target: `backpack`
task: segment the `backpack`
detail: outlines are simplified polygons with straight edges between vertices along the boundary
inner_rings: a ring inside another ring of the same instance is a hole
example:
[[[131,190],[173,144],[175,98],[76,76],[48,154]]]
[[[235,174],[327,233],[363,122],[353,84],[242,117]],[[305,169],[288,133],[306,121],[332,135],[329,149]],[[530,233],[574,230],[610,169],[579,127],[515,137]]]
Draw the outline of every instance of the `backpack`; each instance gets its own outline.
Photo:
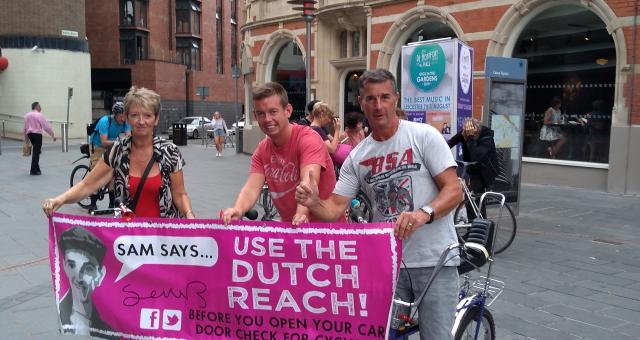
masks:
[[[109,125],[108,126],[108,131],[110,128],[110,124],[111,126],[112,119],[111,115],[107,114],[106,114],[93,121],[91,124],[87,125],[86,129],[87,131],[87,136],[92,137],[95,132],[96,132],[96,128],[97,124],[103,117],[107,116],[108,118]]]

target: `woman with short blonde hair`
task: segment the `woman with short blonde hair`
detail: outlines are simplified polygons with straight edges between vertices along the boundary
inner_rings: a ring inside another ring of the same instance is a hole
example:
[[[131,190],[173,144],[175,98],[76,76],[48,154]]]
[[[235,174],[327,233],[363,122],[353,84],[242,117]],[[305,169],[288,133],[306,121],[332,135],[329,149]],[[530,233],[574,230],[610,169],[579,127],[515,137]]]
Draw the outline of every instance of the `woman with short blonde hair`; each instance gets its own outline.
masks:
[[[96,165],[83,180],[59,196],[45,200],[43,204],[43,212],[48,216],[64,204],[75,203],[95,192],[115,178],[115,193],[116,201],[124,205],[140,217],[159,217],[172,218],[181,217],[194,218],[190,200],[185,189],[182,169],[185,164],[178,147],[174,144],[154,135],[154,128],[158,125],[161,99],[157,93],[146,88],[133,86],[124,98],[125,113],[132,128],[131,135],[117,140]]]

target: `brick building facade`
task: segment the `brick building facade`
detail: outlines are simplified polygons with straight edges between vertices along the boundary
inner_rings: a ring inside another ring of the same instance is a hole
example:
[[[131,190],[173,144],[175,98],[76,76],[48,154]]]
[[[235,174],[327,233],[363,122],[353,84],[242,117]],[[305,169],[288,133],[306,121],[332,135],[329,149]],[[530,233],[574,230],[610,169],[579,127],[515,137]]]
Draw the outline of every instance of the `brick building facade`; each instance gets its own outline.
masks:
[[[87,114],[91,111],[90,62],[89,45],[85,38],[85,1],[65,0],[55,2],[40,0],[27,0],[22,2],[4,1],[0,7],[0,47],[2,55],[9,63],[8,69],[0,72],[0,119],[4,120],[7,134],[21,135],[23,126],[23,114],[31,110],[31,102],[40,101],[45,116],[50,120],[57,136],[61,136],[61,125],[69,120],[69,136],[80,137],[86,134],[84,127],[91,117]]]
[[[113,102],[122,98],[131,85],[142,86],[158,91],[162,98],[161,119],[158,130],[163,133],[170,124],[187,115],[212,115],[213,111],[220,111],[230,125],[235,119],[236,110],[242,116],[243,78],[241,73],[234,79],[233,72],[240,64],[240,27],[244,21],[244,0],[171,0],[162,2],[145,0],[107,0],[103,1],[63,0],[54,2],[41,0],[28,0],[19,2],[4,1],[1,12],[0,45],[3,56],[9,60],[9,68],[0,74],[0,113],[7,122],[7,131],[19,133],[22,127],[22,113],[29,111],[31,102],[39,100],[47,117],[58,125],[66,120],[68,88],[73,88],[73,95],[69,102],[71,137],[85,137],[85,125],[110,110]],[[234,95],[238,88],[238,101]]]
[[[637,56],[639,51],[637,5],[632,1],[600,0],[430,0],[426,1],[374,0],[355,1],[337,0],[318,0],[311,36],[311,96],[327,102],[340,114],[357,108],[355,81],[360,73],[370,68],[386,68],[398,76],[401,46],[410,42],[449,37],[458,38],[474,48],[474,116],[482,117],[484,108],[485,56],[526,58],[529,64],[526,98],[524,156],[522,175],[523,181],[565,185],[628,193],[640,193],[640,157],[631,151],[633,145],[640,145],[640,80]],[[242,29],[244,36],[244,50],[249,66],[243,65],[254,84],[275,80],[296,89],[301,80],[299,74],[304,68],[306,34],[301,16],[284,0],[273,1],[251,0],[246,2],[246,23]],[[545,110],[555,95],[563,99],[563,114],[577,122],[581,117],[590,122],[580,130],[564,132],[570,141],[552,159],[546,152],[548,144],[538,139]],[[257,132],[255,142],[261,137]]]
[[[95,111],[104,111],[114,99],[122,96],[131,85],[148,87],[158,92],[162,98],[162,108],[159,129],[162,133],[172,123],[185,116],[201,114],[210,117],[215,110],[220,111],[229,123],[235,119],[236,103],[242,102],[243,92],[239,93],[239,102],[235,100],[236,81],[233,77],[233,68],[239,65],[240,24],[244,21],[244,0],[213,0],[209,1],[191,0],[152,1],[142,0],[111,0],[86,2],[87,33],[91,55],[93,100]],[[239,79],[238,88],[243,89],[243,79]]]

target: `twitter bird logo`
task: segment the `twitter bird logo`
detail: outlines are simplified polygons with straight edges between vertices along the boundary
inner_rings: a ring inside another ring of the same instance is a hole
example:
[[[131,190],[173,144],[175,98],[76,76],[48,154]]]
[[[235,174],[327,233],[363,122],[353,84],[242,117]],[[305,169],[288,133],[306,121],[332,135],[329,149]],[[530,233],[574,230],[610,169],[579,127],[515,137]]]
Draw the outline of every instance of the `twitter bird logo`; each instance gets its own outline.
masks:
[[[165,309],[163,312],[163,321],[162,328],[165,330],[172,330],[177,331],[181,330],[181,310],[175,310]]]

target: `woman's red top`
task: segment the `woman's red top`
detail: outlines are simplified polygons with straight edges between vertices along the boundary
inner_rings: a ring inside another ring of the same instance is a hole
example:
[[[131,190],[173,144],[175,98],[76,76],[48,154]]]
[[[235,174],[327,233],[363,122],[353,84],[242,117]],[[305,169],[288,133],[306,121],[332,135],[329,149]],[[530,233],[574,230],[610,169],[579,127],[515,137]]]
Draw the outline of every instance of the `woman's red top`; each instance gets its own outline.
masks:
[[[161,172],[156,175],[148,178],[144,181],[144,186],[141,192],[136,208],[134,212],[137,217],[161,217],[160,212],[159,195],[162,182]],[[129,176],[129,192],[132,198],[136,192],[141,178],[139,177]]]

